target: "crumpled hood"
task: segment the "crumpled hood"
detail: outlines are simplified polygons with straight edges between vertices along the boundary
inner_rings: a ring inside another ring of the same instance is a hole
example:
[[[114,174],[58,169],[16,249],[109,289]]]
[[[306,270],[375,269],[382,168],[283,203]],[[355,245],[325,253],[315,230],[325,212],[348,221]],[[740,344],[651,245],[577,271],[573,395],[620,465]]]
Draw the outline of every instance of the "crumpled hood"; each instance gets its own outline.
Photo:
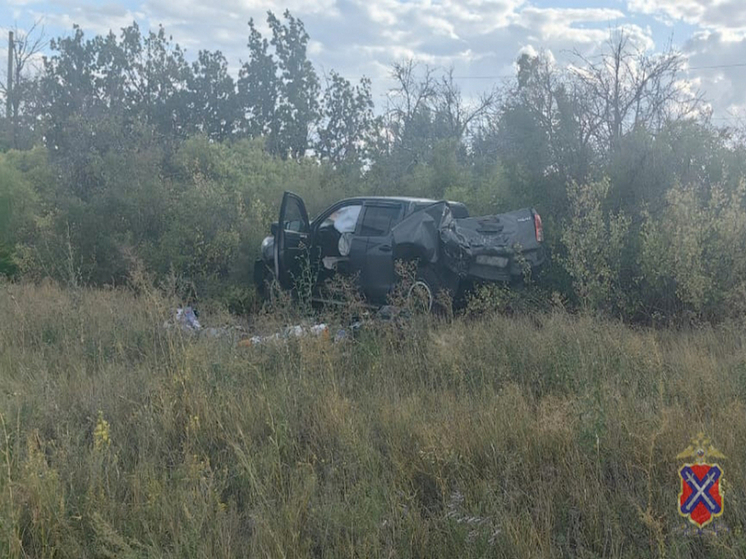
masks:
[[[395,256],[399,255],[409,249],[413,249],[420,255],[422,259],[430,263],[436,263],[440,257],[440,235],[442,229],[449,226],[453,220],[448,204],[444,202],[438,202],[413,213],[391,229],[393,247]]]

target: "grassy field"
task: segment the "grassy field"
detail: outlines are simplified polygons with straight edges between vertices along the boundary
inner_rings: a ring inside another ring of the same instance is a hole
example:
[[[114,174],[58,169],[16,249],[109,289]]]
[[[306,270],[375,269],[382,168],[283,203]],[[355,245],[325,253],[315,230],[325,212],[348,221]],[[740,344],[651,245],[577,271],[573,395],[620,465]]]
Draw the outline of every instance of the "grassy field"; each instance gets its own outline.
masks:
[[[1,285],[0,290],[0,556],[5,557],[591,557],[746,557],[746,331],[739,325],[683,331],[648,331],[560,311],[528,317],[488,314],[478,318],[379,325],[362,331],[357,340],[335,344],[323,337],[295,340],[285,344],[239,347],[229,339],[187,336],[162,327],[174,303],[154,292],[64,290],[54,286]],[[719,535],[685,534],[686,521],[677,514],[678,454],[701,429],[724,454],[725,502]],[[208,326],[232,321],[231,317],[215,314],[201,318]]]

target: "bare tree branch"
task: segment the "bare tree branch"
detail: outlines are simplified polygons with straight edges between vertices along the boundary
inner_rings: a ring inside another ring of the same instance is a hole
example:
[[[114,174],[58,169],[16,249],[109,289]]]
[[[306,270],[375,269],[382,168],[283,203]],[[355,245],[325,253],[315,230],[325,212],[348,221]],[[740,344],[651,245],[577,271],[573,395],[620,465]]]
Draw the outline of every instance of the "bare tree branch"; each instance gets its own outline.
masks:
[[[590,126],[597,146],[605,150],[613,150],[617,148],[623,135],[641,126],[656,133],[667,122],[691,116],[701,107],[702,95],[698,92],[689,92],[677,78],[683,67],[684,60],[681,54],[670,49],[662,54],[650,55],[638,48],[632,48],[629,43],[629,37],[622,32],[609,38],[606,51],[594,58],[587,58],[576,51],[575,56],[580,63],[570,69],[580,88],[586,90],[584,110],[597,121]]]

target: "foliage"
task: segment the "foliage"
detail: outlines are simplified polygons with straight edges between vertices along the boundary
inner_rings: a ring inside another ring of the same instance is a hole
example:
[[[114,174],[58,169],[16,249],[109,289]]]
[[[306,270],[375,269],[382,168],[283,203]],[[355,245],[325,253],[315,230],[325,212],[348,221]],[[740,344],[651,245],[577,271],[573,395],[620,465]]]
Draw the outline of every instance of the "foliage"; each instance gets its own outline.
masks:
[[[707,191],[697,185],[677,186],[667,193],[667,208],[655,219],[648,213],[643,226],[641,257],[643,271],[661,298],[657,305],[659,312],[673,312],[687,310],[704,319],[719,320],[725,317],[742,316],[744,312],[744,294],[746,290],[746,208],[746,183],[742,182],[732,189],[727,189],[720,185],[715,185]],[[677,299],[681,305],[676,308]]]
[[[0,155],[0,276],[14,276],[18,270],[18,265],[14,256],[16,244],[27,240],[34,228],[34,219],[36,211],[37,197],[31,186],[14,164],[13,158],[6,155]]]
[[[253,262],[263,237],[269,233],[283,190],[292,189],[305,197],[311,211],[317,211],[339,198],[352,193],[348,185],[329,176],[324,168],[307,161],[289,163],[280,161],[266,153],[261,142],[244,140],[233,143],[214,143],[203,137],[195,137],[181,144],[168,161],[169,178],[163,175],[164,163],[160,152],[110,151],[95,164],[96,188],[84,195],[72,185],[51,194],[40,189],[46,203],[38,213],[33,233],[23,238],[21,268],[31,278],[49,276],[68,283],[72,274],[89,283],[125,284],[135,258],[162,279],[172,274],[191,286],[203,298],[221,298],[231,292],[251,290]],[[26,171],[30,178],[41,169],[31,168]]]
[[[629,227],[629,220],[621,213],[613,213],[605,211],[603,206],[609,191],[610,185],[608,179],[584,185],[573,184],[568,188],[571,210],[571,217],[564,227],[562,241],[567,251],[564,265],[573,279],[575,293],[584,309],[614,310],[623,306],[623,296],[620,278],[622,263],[622,255],[626,237]]]
[[[248,124],[254,136],[266,135],[267,151],[283,158],[291,157],[296,159],[304,156],[309,146],[309,137],[312,127],[319,119],[319,82],[315,71],[306,54],[309,37],[302,22],[286,11],[283,15],[287,23],[282,23],[272,12],[268,12],[267,23],[273,35],[269,41],[263,38],[252,20],[249,21],[250,34],[249,39],[250,59],[242,66],[238,87],[238,97],[241,104],[253,118]]]
[[[679,78],[684,59],[675,51],[654,55],[635,49],[625,34],[613,34],[598,55],[561,69],[547,52],[519,56],[515,80],[475,98],[464,99],[452,72],[406,60],[392,66],[393,87],[379,111],[374,109],[369,79],[354,83],[332,69],[322,83],[308,55],[309,37],[302,21],[286,11],[280,18],[268,11],[266,38],[252,19],[248,25],[247,57],[234,80],[222,52],[202,50],[191,60],[162,27],[144,32],[135,23],[114,34],[87,36],[81,28],[50,42],[51,52],[34,74],[31,54],[43,43],[31,33],[20,33],[23,59],[12,119],[0,122],[0,128],[33,140],[45,143],[30,150],[6,152],[1,163],[6,207],[10,196],[18,208],[1,216],[3,268],[33,279],[51,277],[69,284],[123,285],[136,261],[163,281],[174,277],[198,296],[245,310],[253,305],[252,261],[273,220],[283,189],[302,194],[312,215],[340,198],[356,194],[409,195],[465,202],[474,216],[532,206],[542,215],[552,262],[538,282],[574,307],[611,313],[629,320],[685,319],[712,320],[741,311],[738,296],[744,270],[729,242],[737,243],[740,225],[727,232],[723,223],[740,223],[740,185],[746,176],[746,149],[737,131],[714,127],[701,108],[699,95],[690,92]],[[1,142],[2,150],[14,145],[10,136]]]
[[[361,79],[360,84],[353,87],[349,81],[332,71],[329,76],[322,104],[323,119],[318,131],[318,138],[315,149],[320,159],[329,161],[338,166],[343,164],[357,166],[361,165],[368,155],[366,145],[370,138],[374,122],[373,111],[373,103],[370,89],[371,81],[366,78]]]

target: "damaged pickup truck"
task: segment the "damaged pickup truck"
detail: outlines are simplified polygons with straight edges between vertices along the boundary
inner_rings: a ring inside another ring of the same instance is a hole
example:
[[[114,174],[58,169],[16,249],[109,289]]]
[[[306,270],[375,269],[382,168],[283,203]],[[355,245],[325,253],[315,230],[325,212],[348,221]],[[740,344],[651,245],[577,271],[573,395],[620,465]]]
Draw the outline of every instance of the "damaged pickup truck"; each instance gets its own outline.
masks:
[[[399,280],[395,267],[396,260],[417,261],[416,278],[409,290],[410,295],[415,288],[424,298],[428,309],[432,308],[439,292],[444,289],[452,298],[478,282],[508,282],[521,279],[527,271],[536,271],[547,259],[540,216],[535,210],[527,208],[503,214],[471,217],[462,203],[406,197],[360,197],[341,200],[310,221],[303,200],[292,192],[284,192],[278,222],[272,224],[272,235],[265,238],[261,246],[261,258],[255,263],[254,278],[260,292],[265,293],[268,281],[276,279],[282,288],[293,289],[301,278],[312,278],[314,297],[324,300],[321,287],[326,280],[340,273],[354,278],[365,297],[371,304],[384,304]]]

